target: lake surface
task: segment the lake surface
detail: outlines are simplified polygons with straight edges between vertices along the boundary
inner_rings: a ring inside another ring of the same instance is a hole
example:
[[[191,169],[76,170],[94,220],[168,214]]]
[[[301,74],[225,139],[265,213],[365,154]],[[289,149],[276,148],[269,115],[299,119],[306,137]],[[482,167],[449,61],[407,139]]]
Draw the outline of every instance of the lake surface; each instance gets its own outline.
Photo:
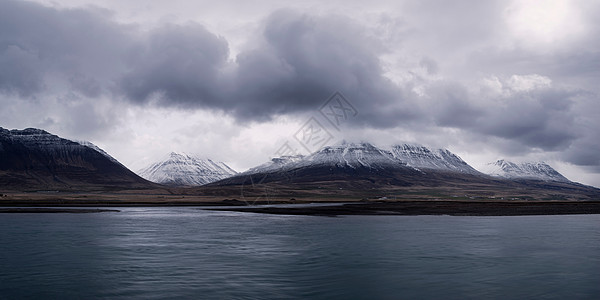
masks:
[[[194,299],[519,299],[600,299],[600,215],[527,216],[511,217],[393,216],[354,216],[340,217],[288,216],[206,211],[197,208],[121,208],[119,213],[73,214],[0,214],[0,299],[98,299],[136,298],[141,299],[187,298]]]

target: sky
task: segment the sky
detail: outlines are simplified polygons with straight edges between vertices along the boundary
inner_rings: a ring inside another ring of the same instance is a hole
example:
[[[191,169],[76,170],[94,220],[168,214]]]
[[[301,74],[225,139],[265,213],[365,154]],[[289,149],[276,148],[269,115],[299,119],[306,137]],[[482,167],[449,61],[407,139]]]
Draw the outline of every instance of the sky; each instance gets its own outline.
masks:
[[[476,168],[498,159],[547,162],[571,180],[600,187],[600,18],[600,1],[552,0],[487,1],[469,0],[437,1],[428,0],[384,1],[276,1],[46,0],[24,1],[0,0],[0,126],[8,129],[41,128],[65,138],[91,141],[135,171],[173,152],[184,152],[224,162],[240,172],[282,154],[306,154],[322,145],[346,141],[366,141],[382,147],[407,142],[448,149]]]

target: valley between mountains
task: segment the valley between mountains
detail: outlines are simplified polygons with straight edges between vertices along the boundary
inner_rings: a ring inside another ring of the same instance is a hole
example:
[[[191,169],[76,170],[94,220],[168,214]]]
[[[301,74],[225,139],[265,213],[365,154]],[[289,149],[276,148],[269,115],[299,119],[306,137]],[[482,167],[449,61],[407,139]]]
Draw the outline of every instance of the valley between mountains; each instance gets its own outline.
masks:
[[[278,213],[339,214],[486,214],[600,213],[600,189],[570,181],[550,166],[542,162],[517,163],[501,160],[488,164],[484,170],[477,170],[447,149],[433,149],[420,145],[402,143],[385,149],[367,142],[344,142],[324,147],[309,155],[286,156],[273,158],[267,162],[243,172],[236,172],[224,163],[189,154],[171,153],[162,160],[134,173],[104,151],[91,143],[67,140],[40,129],[9,130],[0,128],[0,203],[4,206],[80,206],[161,205],[220,205],[243,206],[251,204],[334,202],[351,203],[335,208],[298,210],[292,211],[270,208],[250,208],[257,212]],[[248,212],[248,208],[236,209]]]

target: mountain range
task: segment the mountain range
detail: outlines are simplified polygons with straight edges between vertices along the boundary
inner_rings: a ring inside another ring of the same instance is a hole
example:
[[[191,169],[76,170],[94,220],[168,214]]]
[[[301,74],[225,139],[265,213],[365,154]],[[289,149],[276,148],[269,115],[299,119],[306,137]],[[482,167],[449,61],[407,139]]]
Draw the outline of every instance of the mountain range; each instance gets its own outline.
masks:
[[[445,149],[432,149],[422,146],[410,144],[393,145],[390,149],[383,149],[366,142],[356,143],[343,142],[336,145],[325,147],[307,156],[288,156],[274,159],[262,165],[236,175],[207,185],[207,187],[219,187],[238,186],[242,191],[242,197],[252,199],[292,196],[297,197],[317,197],[346,199],[360,195],[367,199],[373,198],[430,199],[434,197],[462,199],[473,199],[472,197],[488,199],[502,198],[515,199],[595,199],[600,197],[600,190],[565,180],[554,180],[547,177],[549,173],[557,172],[551,168],[521,168],[521,176],[516,177],[511,173],[504,177],[492,176],[477,171],[456,155]]]
[[[67,189],[73,190],[89,188],[116,189],[144,188],[149,189],[161,186],[155,183],[173,186],[201,186],[197,189],[187,191],[195,194],[232,195],[240,192],[250,195],[260,195],[266,188],[278,190],[279,196],[303,195],[346,198],[361,195],[372,197],[379,195],[393,195],[405,197],[450,197],[470,195],[486,195],[490,197],[520,195],[527,197],[554,199],[587,199],[600,197],[600,190],[571,182],[545,163],[529,163],[517,164],[502,160],[488,165],[485,170],[489,175],[477,171],[456,155],[445,149],[435,149],[413,144],[400,144],[384,149],[366,142],[357,143],[345,142],[324,147],[311,154],[279,157],[241,173],[237,173],[225,164],[187,154],[171,153],[164,159],[138,172],[142,177],[132,172],[103,150],[89,142],[73,142],[39,129],[11,130],[0,128],[0,187],[22,190]]]
[[[383,183],[390,185],[410,185],[412,180],[426,181],[447,173],[455,175],[472,175],[472,177],[480,177],[485,176],[470,166],[456,155],[444,149],[438,149],[432,150],[427,147],[409,144],[393,145],[390,150],[379,148],[367,142],[354,143],[345,141],[336,145],[326,146],[308,156],[287,156],[275,158],[264,164],[232,177],[224,179],[215,183],[224,185],[249,183],[247,181],[265,183],[286,180],[294,182],[326,181],[343,180],[366,178],[375,185]]]
[[[483,172],[476,170],[455,154],[445,149],[431,149],[421,145],[404,143],[392,146],[389,150],[379,148],[369,143],[349,143],[344,141],[337,145],[327,146],[307,156],[298,155],[277,157],[266,163],[250,169],[246,172],[240,173],[237,177],[261,174],[279,173],[308,168],[316,169],[325,167],[330,169],[334,168],[347,171],[352,170],[357,172],[361,170],[379,171],[402,170],[409,173],[413,172],[424,174],[433,172],[438,173],[454,173],[481,176],[485,174],[495,177],[510,179],[524,179],[548,181],[570,182],[566,178],[544,162],[516,164],[508,161],[502,160],[487,165]]]

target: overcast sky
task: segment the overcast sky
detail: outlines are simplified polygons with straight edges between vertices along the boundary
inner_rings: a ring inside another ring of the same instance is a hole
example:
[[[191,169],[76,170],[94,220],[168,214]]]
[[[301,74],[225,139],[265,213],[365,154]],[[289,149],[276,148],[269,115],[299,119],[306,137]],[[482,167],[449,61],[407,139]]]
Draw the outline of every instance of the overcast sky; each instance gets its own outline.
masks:
[[[283,144],[304,154],[308,151],[297,138],[308,123],[328,131],[331,143],[341,140],[366,141],[382,146],[404,141],[450,149],[476,168],[500,158],[518,161],[546,161],[570,179],[600,187],[600,1],[459,1],[302,1],[272,1],[52,0],[22,1],[0,0],[0,126],[10,129],[37,127],[70,139],[90,140],[135,171],[172,151],[196,154],[227,163],[239,172],[264,162],[281,151]],[[334,103],[346,105],[346,117],[337,119],[325,113]],[[343,102],[326,102],[336,92],[341,92]]]

